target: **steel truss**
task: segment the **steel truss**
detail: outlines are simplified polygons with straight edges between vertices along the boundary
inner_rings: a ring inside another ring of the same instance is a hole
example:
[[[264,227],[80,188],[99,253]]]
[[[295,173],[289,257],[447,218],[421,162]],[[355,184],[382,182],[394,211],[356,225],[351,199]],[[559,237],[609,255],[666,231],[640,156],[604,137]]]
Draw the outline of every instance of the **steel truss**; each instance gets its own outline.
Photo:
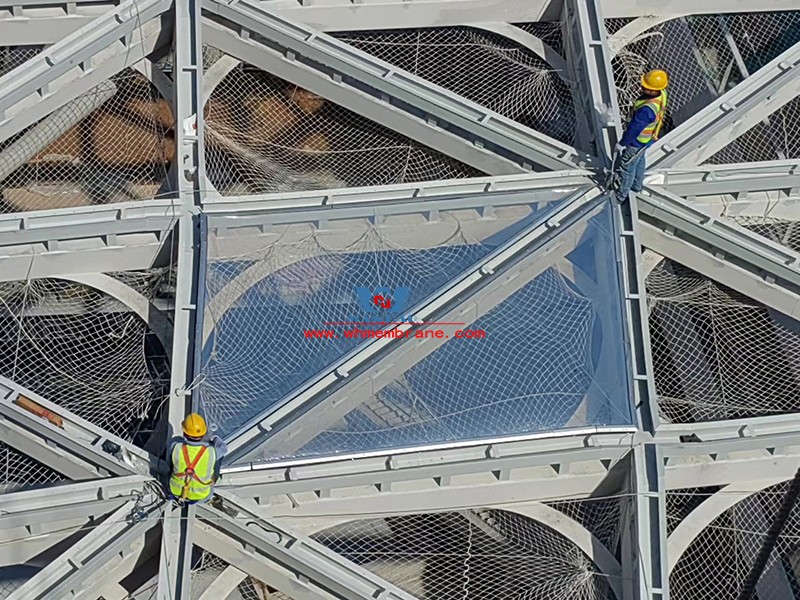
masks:
[[[600,196],[595,184],[619,132],[620,119],[609,60],[623,42],[608,43],[602,19],[625,16],[649,18],[629,25],[628,31],[674,16],[793,9],[795,0],[773,0],[756,7],[744,0],[676,1],[643,10],[635,0],[569,0],[555,7],[543,2],[448,0],[397,2],[220,2],[73,2],[44,9],[37,0],[0,0],[0,40],[54,45],[0,80],[0,142],[69,105],[101,83],[108,97],[117,92],[107,79],[127,67],[136,67],[173,96],[178,157],[170,182],[175,199],[0,216],[0,282],[56,276],[102,285],[100,273],[170,264],[169,247],[177,242],[179,282],[171,345],[164,319],[155,319],[174,360],[168,423],[174,432],[193,403],[190,390],[196,371],[192,346],[209,333],[196,295],[201,282],[202,223],[218,232],[279,222],[282,213],[315,221],[402,210],[436,212],[470,204],[489,214],[494,206],[572,196],[544,222],[535,224],[416,312],[424,317],[466,290],[477,289],[484,307],[493,306],[559,254],[533,252]],[[593,429],[330,459],[240,464],[225,469],[220,488],[221,506],[179,510],[164,501],[155,481],[167,469],[162,461],[6,379],[0,378],[0,440],[75,481],[48,488],[0,495],[0,566],[24,563],[46,566],[11,598],[126,596],[118,583],[146,558],[159,563],[158,598],[187,599],[193,543],[232,564],[209,589],[232,589],[248,574],[295,598],[413,598],[407,593],[323,547],[306,536],[354,518],[489,508],[514,511],[545,524],[570,539],[611,579],[618,599],[669,598],[668,574],[702,529],[733,504],[794,475],[800,453],[800,416],[790,415],[684,426],[659,423],[651,373],[640,245],[686,265],[800,321],[800,255],[724,220],[741,215],[799,220],[800,164],[795,160],[757,164],[696,166],[797,95],[800,46],[794,46],[652,147],[646,192],[621,208],[616,223],[632,379],[640,426],[615,430]],[[473,180],[232,198],[210,195],[204,172],[202,107],[212,85],[239,59],[263,68],[493,176]],[[566,146],[331,38],[321,31],[475,24],[502,34],[508,23],[564,18],[569,55],[564,65],[578,85],[576,114],[584,116],[591,155]],[[268,444],[299,448],[311,423],[333,420],[359,399],[359,386],[377,387],[390,373],[358,368],[387,341],[381,340],[335,366],[280,408],[237,432],[231,447],[236,458],[248,458],[269,427]],[[614,484],[619,466],[627,464],[628,479],[622,489],[634,498],[619,563],[579,524],[543,503],[554,500],[591,498]],[[667,537],[665,522],[665,492],[699,485],[725,486]],[[236,58],[202,77],[201,43],[216,45]],[[173,81],[168,81],[148,60],[166,51],[171,39],[175,50]],[[433,349],[408,345],[392,352],[397,368],[406,368]],[[39,417],[18,403],[21,395],[60,418],[61,426]],[[156,309],[120,289],[115,289],[143,319]],[[488,277],[513,257],[518,277]],[[21,36],[21,19],[37,30],[33,39]],[[17,164],[0,155],[0,174]]]

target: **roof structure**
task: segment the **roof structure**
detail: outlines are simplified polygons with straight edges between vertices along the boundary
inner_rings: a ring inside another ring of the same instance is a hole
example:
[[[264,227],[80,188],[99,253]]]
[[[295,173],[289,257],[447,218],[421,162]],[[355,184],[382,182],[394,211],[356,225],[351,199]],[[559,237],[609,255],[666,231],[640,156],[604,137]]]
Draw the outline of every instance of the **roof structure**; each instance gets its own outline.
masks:
[[[780,509],[800,459],[800,17],[796,0],[381,0],[0,0],[0,391],[0,598],[11,600],[331,600],[683,600],[737,600],[766,547],[755,590],[760,600],[800,598],[799,508]],[[670,71],[670,105],[663,136],[647,150],[646,188],[619,204],[603,185],[643,71],[655,66]],[[192,410],[201,412],[229,448],[213,503],[183,507],[168,501],[164,491],[166,445]],[[780,513],[786,529],[767,534]]]

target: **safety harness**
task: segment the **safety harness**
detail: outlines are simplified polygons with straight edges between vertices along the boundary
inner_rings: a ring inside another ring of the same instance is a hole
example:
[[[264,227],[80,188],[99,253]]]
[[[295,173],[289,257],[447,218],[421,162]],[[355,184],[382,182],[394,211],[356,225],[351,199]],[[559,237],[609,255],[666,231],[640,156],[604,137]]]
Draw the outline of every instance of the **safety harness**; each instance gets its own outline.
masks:
[[[183,458],[187,465],[184,471],[173,475],[178,478],[184,477],[184,482],[181,494],[181,500],[187,500],[189,490],[192,480],[193,480],[204,486],[209,486],[213,484],[213,481],[205,481],[199,478],[195,472],[195,468],[207,449],[207,446],[201,446],[199,451],[195,456],[193,460],[190,460],[188,452],[188,446],[184,444],[182,447]]]

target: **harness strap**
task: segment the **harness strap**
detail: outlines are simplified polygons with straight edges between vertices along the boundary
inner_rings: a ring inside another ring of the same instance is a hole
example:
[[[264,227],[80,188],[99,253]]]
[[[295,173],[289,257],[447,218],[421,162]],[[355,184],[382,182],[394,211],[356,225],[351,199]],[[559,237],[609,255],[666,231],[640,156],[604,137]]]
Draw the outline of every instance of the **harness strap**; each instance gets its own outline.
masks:
[[[201,446],[199,452],[195,455],[194,460],[190,460],[188,452],[188,446],[182,443],[182,452],[184,460],[187,464],[184,471],[175,474],[176,477],[184,477],[184,483],[181,496],[184,500],[188,497],[188,492],[192,479],[204,486],[209,486],[213,484],[213,480],[209,481],[204,481],[197,476],[194,470],[197,464],[204,454],[207,448],[206,446]]]

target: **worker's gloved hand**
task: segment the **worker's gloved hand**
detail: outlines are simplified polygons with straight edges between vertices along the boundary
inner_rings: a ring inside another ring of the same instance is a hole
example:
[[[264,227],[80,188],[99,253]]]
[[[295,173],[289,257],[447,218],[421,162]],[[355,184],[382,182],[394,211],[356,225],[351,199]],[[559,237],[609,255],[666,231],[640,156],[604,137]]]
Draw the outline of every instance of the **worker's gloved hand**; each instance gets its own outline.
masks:
[[[622,154],[624,151],[626,147],[618,143],[617,143],[614,148],[614,152],[620,154]]]

